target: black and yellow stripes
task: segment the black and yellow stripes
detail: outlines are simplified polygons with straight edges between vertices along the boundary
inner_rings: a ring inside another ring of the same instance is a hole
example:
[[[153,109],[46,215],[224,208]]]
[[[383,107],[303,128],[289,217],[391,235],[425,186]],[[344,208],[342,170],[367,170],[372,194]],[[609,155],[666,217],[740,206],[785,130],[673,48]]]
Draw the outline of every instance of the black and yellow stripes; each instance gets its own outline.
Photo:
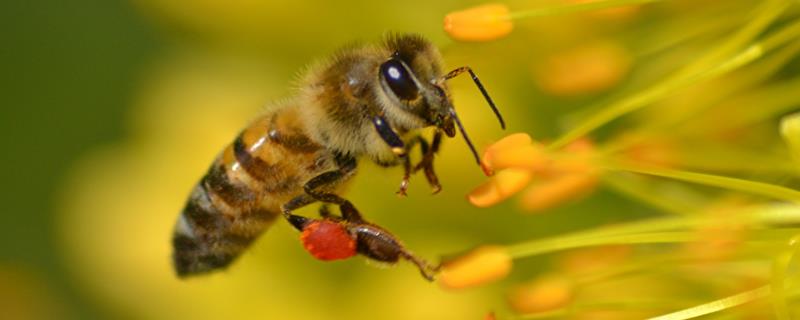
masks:
[[[259,199],[259,194],[252,186],[239,182],[234,181],[232,178],[235,174],[230,171],[228,166],[223,163],[217,163],[211,167],[207,175],[203,178],[202,182],[206,189],[211,191],[228,205],[232,207],[250,207],[257,203]]]
[[[322,148],[311,140],[299,129],[291,116],[283,115],[259,119],[239,134],[232,144],[228,146],[214,162],[193,191],[182,212],[173,234],[174,262],[178,275],[183,276],[206,272],[225,267],[241,254],[279,215],[282,202],[303,192],[302,186],[307,177],[317,174],[312,168],[320,167]]]
[[[261,207],[252,203],[259,198],[257,192],[231,181],[231,173],[221,164],[215,162],[207,176],[203,178],[193,192],[180,216],[173,236],[174,262],[177,273],[182,276],[209,271],[227,266],[231,262],[257,238],[278,216],[279,210]]]
[[[239,164],[252,178],[261,182],[267,181],[276,174],[276,171],[280,169],[279,165],[266,163],[262,158],[253,156],[250,152],[241,134],[240,134],[235,141],[233,145],[233,149],[234,155]]]

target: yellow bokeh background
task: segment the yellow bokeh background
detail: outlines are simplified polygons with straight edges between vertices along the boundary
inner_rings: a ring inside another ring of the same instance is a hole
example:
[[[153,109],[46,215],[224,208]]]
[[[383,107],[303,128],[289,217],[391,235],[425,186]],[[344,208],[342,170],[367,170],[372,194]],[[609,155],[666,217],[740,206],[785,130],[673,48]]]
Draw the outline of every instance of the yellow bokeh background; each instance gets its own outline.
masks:
[[[508,130],[502,132],[480,93],[466,76],[449,81],[458,114],[480,151],[509,133],[526,132],[542,147],[613,104],[653,87],[709,52],[750,21],[760,7],[752,1],[710,1],[668,0],[601,11],[517,19],[492,42],[460,42],[449,38],[441,25],[446,14],[485,3],[463,0],[382,2],[305,0],[289,2],[238,0],[95,2],[83,0],[68,8],[55,0],[43,0],[37,5],[4,4],[10,33],[8,56],[0,55],[6,99],[0,132],[6,149],[3,195],[6,208],[0,223],[0,309],[14,319],[481,319],[492,311],[499,314],[539,312],[603,298],[635,300],[637,295],[653,296],[654,310],[589,310],[585,319],[636,318],[682,308],[769,282],[767,264],[724,269],[727,260],[751,256],[737,245],[747,242],[747,235],[713,225],[698,232],[730,249],[702,271],[669,264],[671,275],[659,274],[656,267],[638,271],[631,277],[583,285],[575,274],[642,259],[656,265],[662,253],[703,255],[704,246],[665,250],[661,247],[603,249],[512,259],[501,254],[504,268],[485,287],[451,290],[424,280],[412,264],[378,265],[360,257],[338,262],[319,262],[302,249],[296,230],[280,219],[227,270],[185,280],[176,279],[170,263],[172,228],[189,192],[215,157],[250,120],[295,92],[298,77],[310,65],[348,44],[378,41],[388,32],[415,32],[427,37],[441,49],[448,69],[468,65],[476,71],[506,119]],[[558,175],[542,177],[526,171],[523,183],[478,209],[468,204],[467,194],[486,180],[460,137],[446,140],[435,166],[444,190],[433,197],[423,175],[413,175],[407,199],[395,196],[403,169],[382,168],[363,160],[346,195],[368,219],[392,231],[411,251],[434,262],[483,246],[518,244],[581,230],[670,215],[664,211],[718,212],[730,198],[734,208],[763,205],[765,193],[746,196],[720,188],[621,173],[615,176],[595,166],[593,155],[616,152],[632,162],[758,181],[796,189],[797,169],[777,128],[781,117],[798,110],[797,42],[789,42],[745,66],[714,79],[689,84],[655,100],[634,115],[606,123],[589,133],[597,152],[584,159],[592,170],[591,182],[577,196],[566,189],[556,201],[538,200],[526,208],[512,194],[532,183],[535,187]],[[499,2],[517,15],[536,8],[586,3],[574,0]],[[701,283],[716,267],[729,271],[730,285]],[[782,27],[798,15],[796,5],[790,7],[772,28]],[[298,211],[314,217],[316,205]]]

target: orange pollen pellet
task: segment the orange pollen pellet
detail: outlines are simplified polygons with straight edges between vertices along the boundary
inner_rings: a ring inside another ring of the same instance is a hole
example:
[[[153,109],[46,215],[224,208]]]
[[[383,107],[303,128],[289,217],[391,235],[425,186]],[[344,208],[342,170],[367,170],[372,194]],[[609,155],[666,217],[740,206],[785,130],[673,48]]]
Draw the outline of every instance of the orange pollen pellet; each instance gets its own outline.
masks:
[[[324,220],[310,222],[303,230],[300,237],[304,247],[311,255],[320,260],[326,261],[344,259],[354,256],[356,253],[356,245],[355,240],[341,224],[332,221]]]

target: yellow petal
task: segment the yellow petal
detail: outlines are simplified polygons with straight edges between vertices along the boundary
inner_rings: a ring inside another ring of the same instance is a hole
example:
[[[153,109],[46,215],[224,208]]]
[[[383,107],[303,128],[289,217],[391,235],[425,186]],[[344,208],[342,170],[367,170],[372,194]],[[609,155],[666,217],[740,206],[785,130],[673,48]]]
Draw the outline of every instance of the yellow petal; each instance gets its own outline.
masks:
[[[465,255],[444,264],[438,279],[439,284],[443,287],[449,289],[462,289],[480,285],[504,278],[510,271],[512,267],[512,258],[503,247],[497,246],[482,246]]]
[[[487,4],[460,11],[453,12],[447,15],[444,20],[444,28],[450,37],[456,40],[465,41],[485,41],[497,39],[507,35],[513,30],[513,25],[509,16],[509,10],[504,4]]]

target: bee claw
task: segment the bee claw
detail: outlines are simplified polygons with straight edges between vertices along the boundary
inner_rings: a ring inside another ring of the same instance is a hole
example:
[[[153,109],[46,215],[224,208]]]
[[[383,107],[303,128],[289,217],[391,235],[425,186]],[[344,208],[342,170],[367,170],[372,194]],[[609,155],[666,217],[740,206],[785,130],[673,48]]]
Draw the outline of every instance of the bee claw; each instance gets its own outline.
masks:
[[[438,194],[442,189],[441,185],[436,184],[438,185],[432,185],[432,195]]]
[[[409,183],[409,180],[407,179],[403,179],[400,184],[399,190],[395,193],[399,196],[402,197],[406,197],[407,195],[407,191]]]
[[[440,265],[434,266],[430,264],[425,260],[416,256],[409,252],[405,251],[403,255],[406,260],[416,265],[419,270],[421,275],[427,280],[432,282],[435,281],[437,275],[440,269]]]

